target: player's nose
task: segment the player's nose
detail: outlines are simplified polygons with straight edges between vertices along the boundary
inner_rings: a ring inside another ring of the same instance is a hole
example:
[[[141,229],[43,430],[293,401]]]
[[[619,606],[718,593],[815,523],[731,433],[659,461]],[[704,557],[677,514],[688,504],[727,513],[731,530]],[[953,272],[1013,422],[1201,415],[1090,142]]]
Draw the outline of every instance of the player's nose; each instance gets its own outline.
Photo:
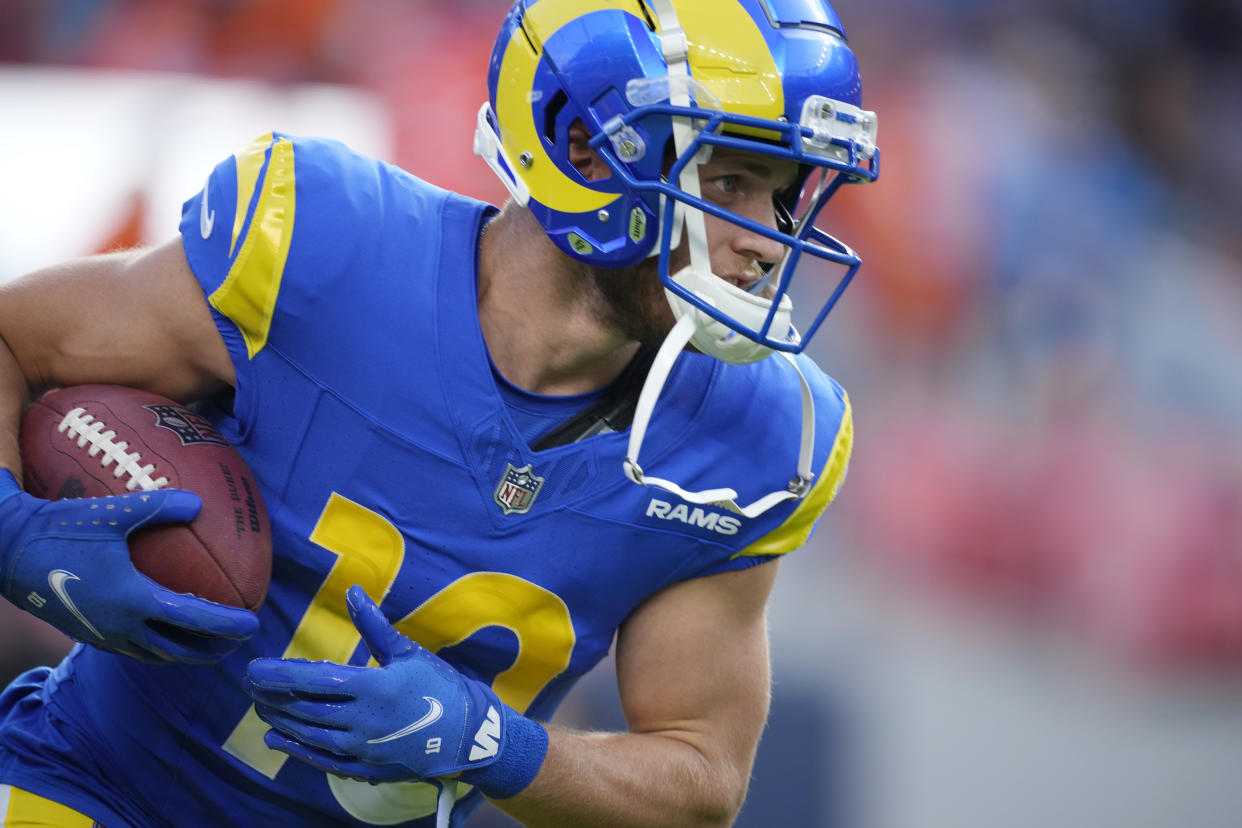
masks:
[[[733,252],[751,262],[773,263],[779,260],[785,252],[785,245],[778,241],[767,236],[750,226],[742,225],[731,225],[730,247]],[[773,230],[777,227],[775,205],[769,196],[748,198],[739,213],[743,217],[766,229]]]

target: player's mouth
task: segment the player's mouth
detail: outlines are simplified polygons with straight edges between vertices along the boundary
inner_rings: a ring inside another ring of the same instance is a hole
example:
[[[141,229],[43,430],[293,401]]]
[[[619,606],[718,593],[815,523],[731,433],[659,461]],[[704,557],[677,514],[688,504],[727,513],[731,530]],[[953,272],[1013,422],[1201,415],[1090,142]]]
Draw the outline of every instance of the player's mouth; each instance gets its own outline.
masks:
[[[744,291],[751,292],[754,287],[764,276],[760,273],[732,273],[719,276],[726,282]],[[766,284],[757,295],[770,299],[775,292],[772,284]]]
[[[760,277],[756,275],[742,274],[729,274],[719,277],[728,283],[743,290],[748,290]]]

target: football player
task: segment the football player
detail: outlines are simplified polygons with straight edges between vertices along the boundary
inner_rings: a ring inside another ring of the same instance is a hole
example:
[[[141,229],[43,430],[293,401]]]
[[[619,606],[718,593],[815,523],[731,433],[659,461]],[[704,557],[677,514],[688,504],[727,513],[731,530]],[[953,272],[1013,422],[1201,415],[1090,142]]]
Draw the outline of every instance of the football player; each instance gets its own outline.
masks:
[[[742,805],[770,694],[764,608],[781,556],[803,544],[844,477],[853,437],[849,398],[801,352],[860,264],[853,251],[815,225],[821,207],[843,186],[877,177],[876,116],[862,107],[858,67],[837,14],[823,0],[518,0],[504,21],[489,68],[490,100],[480,109],[474,148],[513,193],[503,210],[450,193],[333,142],[269,133],[222,161],[184,208],[179,237],[157,247],[58,265],[5,286],[1,303],[0,591],[81,642],[60,665],[24,674],[0,698],[0,811],[24,825],[462,825],[484,795],[528,825],[729,825]],[[16,435],[24,401],[40,388],[90,382],[130,385],[198,404],[253,467],[270,513],[275,548],[271,591],[258,615],[162,589],[128,565],[124,535],[138,525],[191,518],[197,498],[165,489],[129,502],[118,526],[78,526],[85,502],[37,500],[21,491]],[[614,645],[626,732],[577,734],[545,724],[573,684]]]

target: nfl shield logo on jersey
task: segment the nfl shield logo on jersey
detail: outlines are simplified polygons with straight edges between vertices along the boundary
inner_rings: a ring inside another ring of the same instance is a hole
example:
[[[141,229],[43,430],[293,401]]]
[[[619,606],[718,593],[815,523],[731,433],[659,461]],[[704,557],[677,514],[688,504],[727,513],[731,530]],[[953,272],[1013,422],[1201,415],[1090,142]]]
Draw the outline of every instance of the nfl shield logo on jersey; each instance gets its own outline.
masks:
[[[509,463],[494,493],[494,500],[502,509],[506,515],[516,513],[525,513],[529,511],[546,478],[534,475],[531,463],[519,469]]]

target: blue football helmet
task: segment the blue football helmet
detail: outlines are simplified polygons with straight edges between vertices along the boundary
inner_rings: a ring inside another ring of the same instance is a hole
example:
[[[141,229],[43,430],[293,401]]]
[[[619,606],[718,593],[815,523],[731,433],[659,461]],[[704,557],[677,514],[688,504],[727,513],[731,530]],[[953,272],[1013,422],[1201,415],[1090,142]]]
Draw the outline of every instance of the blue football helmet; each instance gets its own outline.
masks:
[[[817,215],[843,183],[874,181],[879,170],[875,114],[862,109],[858,65],[836,12],[823,0],[518,0],[507,16],[493,51],[489,74],[490,102],[480,109],[475,146],[520,204],[527,205],[559,248],[583,262],[617,268],[659,255],[659,274],[676,317],[691,316],[697,321],[691,340],[698,349],[729,362],[751,362],[777,351],[800,353],[861,264],[851,249],[814,225]],[[799,185],[779,199],[777,229],[761,225],[701,199],[697,168],[717,145],[792,160],[801,170]],[[712,275],[702,219],[704,212],[731,221],[785,244],[784,259],[770,264],[767,278],[747,292]],[[837,263],[845,272],[833,292],[801,333],[794,328],[788,289],[803,254]],[[569,161],[569,128],[580,120],[613,175],[604,180],[587,181]],[[684,236],[690,243],[691,264],[678,273],[669,273],[669,255]]]
[[[809,387],[802,376],[802,438],[796,473],[787,486],[742,507],[731,487],[689,492],[674,482],[645,474],[637,462],[645,432],[664,382],[686,344],[729,363],[748,363],[777,353],[798,367],[793,355],[802,352],[861,264],[852,250],[814,224],[822,209],[843,184],[872,182],[879,175],[876,114],[862,109],[858,65],[836,13],[824,0],[516,0],[494,47],[489,74],[490,101],[479,110],[474,149],[495,171],[518,203],[529,208],[561,251],[595,266],[625,267],[658,255],[658,272],[676,322],[656,356],[637,403],[624,470],[633,482],[663,488],[692,503],[723,503],[749,517],[810,491],[815,413]],[[800,170],[795,186],[774,198],[774,228],[702,199],[698,166],[708,162],[715,146],[792,161]],[[785,246],[781,260],[767,263],[767,276],[745,291],[712,273],[704,215],[732,222]],[[795,328],[789,288],[804,255],[834,263],[845,272],[803,331]],[[570,161],[570,127],[580,121],[612,174],[604,180],[587,180]],[[671,252],[686,239],[690,264],[670,273]]]

